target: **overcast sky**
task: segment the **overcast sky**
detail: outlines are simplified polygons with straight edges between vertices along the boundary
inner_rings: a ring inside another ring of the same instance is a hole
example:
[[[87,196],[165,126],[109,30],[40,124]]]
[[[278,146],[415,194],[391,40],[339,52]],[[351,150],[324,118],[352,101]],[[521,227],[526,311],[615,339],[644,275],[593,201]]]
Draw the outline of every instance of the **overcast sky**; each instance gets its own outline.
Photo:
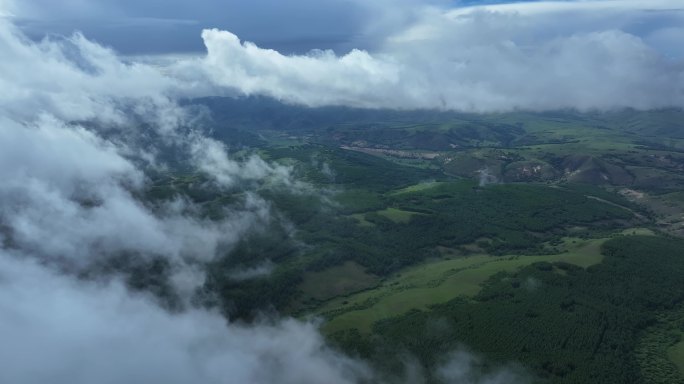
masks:
[[[216,28],[229,30],[261,45],[289,52],[300,52],[315,48],[347,49],[354,45],[363,44],[362,32],[365,26],[378,16],[360,1],[348,0],[300,0],[292,1],[270,0],[199,0],[195,1],[177,0],[111,0],[93,1],[71,0],[56,1],[48,0],[22,0],[15,10],[18,22],[31,37],[39,37],[47,33],[69,34],[75,29],[82,31],[91,38],[114,47],[122,53],[147,53],[200,51],[205,49],[199,36],[203,28]]]
[[[68,35],[75,31],[82,31],[88,38],[115,49],[125,55],[202,52],[206,49],[200,36],[202,29],[213,28],[230,31],[245,40],[254,42],[261,47],[275,49],[285,54],[304,53],[313,49],[331,49],[340,55],[354,48],[375,50],[385,37],[415,22],[421,8],[434,7],[445,10],[492,4],[521,2],[466,0],[292,0],[194,0],[102,0],[96,1],[74,0],[0,0],[14,17],[14,21],[30,38],[39,39],[49,34]],[[646,36],[656,28],[681,28],[683,1],[671,0],[664,11],[661,6],[649,10],[651,1],[639,1],[644,11],[639,19],[620,28],[638,36]],[[677,43],[671,30],[662,33],[653,44],[668,55],[684,57],[684,45]],[[566,3],[579,3],[571,0],[560,0]],[[608,3],[624,1],[604,0]]]
[[[12,4],[12,12],[16,21],[28,36],[38,40],[47,34],[69,34],[76,30],[81,31],[91,39],[112,47],[124,54],[174,53],[204,51],[204,45],[199,37],[203,28],[216,28],[230,31],[244,39],[286,53],[301,53],[313,49],[332,49],[341,54],[353,48],[373,49],[387,29],[398,29],[415,19],[414,9],[425,6],[436,6],[444,9],[485,4],[504,3],[504,1],[454,0],[376,0],[372,1],[354,0],[194,0],[103,0],[95,1],[73,0],[3,0]]]

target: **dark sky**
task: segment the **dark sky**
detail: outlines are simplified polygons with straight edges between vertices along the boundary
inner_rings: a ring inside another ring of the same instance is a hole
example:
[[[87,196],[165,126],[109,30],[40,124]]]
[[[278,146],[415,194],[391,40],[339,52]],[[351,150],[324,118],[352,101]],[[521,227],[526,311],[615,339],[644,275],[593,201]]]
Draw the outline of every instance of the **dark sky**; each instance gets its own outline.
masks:
[[[13,4],[16,22],[30,38],[39,39],[48,34],[69,35],[75,30],[81,31],[89,38],[112,47],[124,54],[141,54],[195,52],[204,51],[200,34],[203,28],[217,28],[231,31],[246,40],[287,53],[300,53],[315,49],[332,49],[339,53],[355,48],[373,48],[373,32],[365,28],[384,18],[392,19],[392,23],[401,25],[402,18],[411,18],[409,8],[424,5],[435,5],[444,7],[477,5],[504,2],[499,0],[255,0],[22,0],[6,0]]]
[[[271,0],[194,0],[110,0],[98,1],[96,5],[83,6],[85,1],[21,0],[18,23],[31,38],[39,38],[48,33],[69,34],[74,30],[79,30],[92,39],[110,46],[125,54],[183,52],[204,50],[200,36],[201,30],[205,28],[216,28],[229,30],[244,39],[253,41],[262,46],[289,52],[301,52],[316,48],[345,51],[363,44],[363,26],[379,15],[375,15],[359,1],[345,0],[299,0],[293,1]]]
[[[274,49],[287,54],[308,52],[312,49],[331,49],[340,55],[354,48],[373,50],[381,39],[409,24],[418,13],[414,11],[422,6],[429,5],[447,8],[497,3],[511,3],[520,1],[479,0],[192,0],[0,0],[0,5],[9,2],[15,21],[30,38],[40,39],[47,34],[69,35],[75,31],[81,31],[90,39],[111,47],[125,55],[200,52],[205,51],[200,34],[204,28],[216,28],[232,32],[244,40],[255,42],[261,47]],[[623,26],[626,31],[641,36],[648,35],[649,31],[667,24],[680,27],[681,14],[670,23],[661,11],[651,19],[642,16],[637,25]],[[672,44],[679,34],[662,34],[651,44],[674,57],[684,57],[684,49],[673,48],[682,44]]]

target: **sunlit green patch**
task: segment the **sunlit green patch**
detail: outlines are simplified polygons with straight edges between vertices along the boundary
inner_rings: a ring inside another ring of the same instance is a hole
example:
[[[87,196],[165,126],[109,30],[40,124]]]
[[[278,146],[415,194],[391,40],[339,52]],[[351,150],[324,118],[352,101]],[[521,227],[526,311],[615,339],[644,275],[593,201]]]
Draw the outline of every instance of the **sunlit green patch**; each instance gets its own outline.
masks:
[[[375,224],[365,219],[365,214],[361,213],[357,214],[349,215],[356,220],[357,220],[358,224],[359,225],[363,227],[375,227]]]
[[[324,300],[343,295],[345,295],[375,286],[379,280],[377,276],[367,273],[363,267],[353,261],[348,261],[341,265],[329,268],[319,272],[306,272],[303,277],[303,281],[300,286],[305,298],[313,298],[317,300]]]
[[[318,313],[330,318],[323,328],[327,332],[333,332],[345,329],[356,328],[363,332],[369,332],[374,322],[390,317],[401,315],[413,309],[425,309],[432,305],[446,302],[458,296],[472,297],[479,293],[484,282],[496,273],[503,272],[512,272],[536,262],[565,262],[584,268],[599,263],[604,259],[599,248],[607,239],[584,240],[577,238],[565,238],[562,246],[567,252],[553,255],[533,256],[510,256],[496,257],[481,255],[432,262],[409,268],[384,281],[378,288],[349,296],[334,299],[321,308]]]
[[[392,195],[398,195],[408,193],[414,193],[419,192],[433,188],[440,185],[445,183],[441,182],[432,181],[430,182],[424,182],[400,189],[392,193]]]
[[[402,224],[406,224],[410,222],[411,218],[415,215],[423,215],[421,213],[406,211],[394,208],[387,208],[387,209],[376,212],[382,216],[396,223]]]

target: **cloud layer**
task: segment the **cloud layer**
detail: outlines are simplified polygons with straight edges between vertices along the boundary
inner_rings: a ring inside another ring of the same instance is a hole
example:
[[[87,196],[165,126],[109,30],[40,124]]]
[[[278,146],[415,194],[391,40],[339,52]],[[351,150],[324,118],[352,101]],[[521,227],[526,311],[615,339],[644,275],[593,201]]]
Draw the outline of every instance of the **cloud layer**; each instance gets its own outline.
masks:
[[[125,252],[164,256],[179,261],[189,258],[207,261],[216,257],[219,246],[229,246],[254,225],[268,220],[268,204],[254,196],[248,198],[240,208],[224,221],[210,222],[192,215],[192,204],[181,199],[158,206],[146,206],[134,197],[145,188],[148,181],[143,168],[163,171],[164,164],[159,164],[156,154],[172,150],[176,156],[216,179],[219,187],[236,187],[244,180],[273,178],[289,184],[289,169],[254,159],[242,163],[230,159],[223,144],[202,135],[201,128],[194,127],[191,116],[176,104],[173,95],[181,85],[152,66],[122,63],[114,53],[77,35],[67,40],[46,40],[38,44],[30,43],[10,25],[0,23],[0,46],[5,54],[1,67],[0,83],[5,91],[0,96],[0,160],[0,176],[5,181],[0,187],[2,223],[10,229],[13,245],[52,258],[68,259],[79,265],[87,264],[94,255],[105,256]]]
[[[634,1],[589,1],[578,3],[542,3],[479,7],[451,10],[429,7],[420,8],[410,26],[386,37],[376,52],[354,50],[340,57],[329,51],[318,51],[302,56],[289,56],[242,41],[228,31],[206,30],[202,34],[207,50],[207,57],[194,65],[203,68],[208,82],[249,95],[260,94],[310,106],[343,105],[371,108],[435,108],[482,112],[520,109],[541,110],[568,108],[601,110],[627,107],[644,109],[684,105],[684,57],[676,56],[680,50],[675,42],[684,39],[684,12],[670,9],[676,5],[671,1],[656,1],[645,6]]]
[[[0,67],[0,179],[0,305],[0,382],[36,384],[41,383],[238,383],[353,383],[370,374],[365,365],[327,348],[314,324],[287,319],[256,325],[229,325],[221,315],[186,306],[184,311],[170,314],[145,293],[131,293],[115,275],[83,280],[98,262],[126,254],[139,259],[162,258],[171,266],[171,283],[182,299],[202,283],[202,264],[220,256],[246,233],[264,227],[272,218],[269,204],[252,191],[255,181],[293,187],[290,170],[253,156],[241,162],[230,158],[224,145],[203,135],[200,128],[192,126],[193,116],[174,101],[181,84],[150,65],[123,63],[114,53],[77,35],[71,38],[32,43],[12,26],[0,19],[0,46],[4,54]],[[207,174],[214,188],[243,192],[243,199],[226,210],[224,220],[203,219],[192,202],[181,197],[152,204],[138,198],[149,185],[148,171],[164,171],[165,163],[156,155],[170,149],[184,162]]]
[[[3,342],[0,346],[0,381],[8,383],[53,383],[57,384],[116,383],[163,383],[176,384],[199,383],[215,384],[222,383],[329,383],[333,384],[354,383],[370,376],[370,370],[363,364],[335,352],[326,346],[314,325],[291,320],[253,326],[227,325],[219,315],[197,310],[171,315],[143,296],[133,297],[120,284],[98,284],[75,281],[48,271],[33,262],[19,259],[0,250],[0,332]]]
[[[122,0],[113,0],[82,10],[79,2],[60,3],[59,12],[42,13],[52,5],[39,0],[32,0],[12,7],[19,17],[50,21],[49,13],[55,19],[73,20],[80,9],[90,21],[105,19],[138,20],[145,25],[156,25],[151,15],[174,24],[184,15],[193,20],[191,38],[200,43],[196,35],[205,24],[226,26],[231,30],[209,29],[201,33],[207,56],[200,60],[179,59],[167,65],[174,78],[151,75],[149,66],[135,65],[126,68],[124,77],[120,63],[110,59],[106,68],[89,68],[93,71],[108,71],[121,81],[107,84],[89,77],[87,87],[110,88],[115,92],[145,92],[143,88],[128,84],[141,81],[150,84],[148,97],[158,102],[158,87],[175,89],[174,95],[193,96],[216,94],[259,94],[309,106],[344,105],[368,108],[435,108],[482,112],[519,109],[542,110],[565,108],[592,109],[680,107],[684,104],[684,51],[680,43],[684,37],[684,9],[677,0],[654,0],[647,3],[635,0],[543,1],[452,8],[447,1],[422,1],[416,0],[365,2],[353,0],[329,0],[316,7],[307,0],[293,2],[292,9],[279,11],[277,5],[259,7],[233,2],[220,5],[210,0],[191,6],[174,2],[161,7],[159,2],[141,5]],[[328,51],[326,41],[306,43],[324,50],[302,55],[294,55],[262,48],[239,39],[238,35],[252,40],[303,39],[321,35],[332,26],[339,27],[348,43],[348,51]],[[213,22],[218,9],[224,9],[233,22],[226,24]],[[112,52],[93,46],[88,51],[104,60]],[[155,40],[174,40],[172,31],[164,30]],[[263,29],[244,28],[240,20],[249,20],[252,26],[263,23]],[[75,45],[89,44],[78,35],[70,40]],[[48,78],[61,75],[57,65],[51,72],[45,72]],[[287,29],[267,37],[261,31]],[[73,109],[86,99],[62,105]],[[86,62],[92,57],[70,58]],[[135,32],[144,39],[148,32]]]

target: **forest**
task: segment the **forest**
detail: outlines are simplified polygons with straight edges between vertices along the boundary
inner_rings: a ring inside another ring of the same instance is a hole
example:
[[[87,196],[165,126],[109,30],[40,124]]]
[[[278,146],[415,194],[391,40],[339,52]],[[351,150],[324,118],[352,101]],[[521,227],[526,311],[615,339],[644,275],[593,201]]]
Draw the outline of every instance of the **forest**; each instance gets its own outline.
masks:
[[[370,362],[381,373],[399,372],[404,362],[397,356],[411,356],[430,373],[454,350],[465,349],[479,356],[482,373],[512,366],[533,382],[566,383],[621,383],[682,382],[677,352],[684,333],[683,241],[679,237],[677,216],[684,208],[677,191],[684,183],[676,176],[683,161],[678,148],[618,133],[614,127],[630,122],[629,130],[647,132],[660,124],[652,114],[580,115],[571,113],[487,115],[386,113],[348,109],[300,110],[274,104],[268,118],[274,125],[265,126],[246,115],[241,121],[215,114],[217,121],[229,127],[216,134],[245,159],[252,153],[288,168],[304,186],[256,185],[258,195],[268,201],[276,219],[245,237],[206,267],[206,283],[195,292],[194,303],[219,310],[232,322],[251,321],[271,312],[323,320],[322,332],[339,349]],[[182,196],[192,199],[210,220],[216,220],[247,198],[242,192],[217,188],[205,174],[182,170],[158,176],[144,198],[150,205]],[[151,290],[174,308],[174,290],[162,283],[169,269],[160,261],[134,266],[124,258],[112,267],[130,271],[130,287]],[[605,128],[593,138],[579,140],[580,135],[600,124]],[[234,278],[233,270],[267,271],[247,278]],[[406,157],[386,148],[427,153],[431,156]],[[264,103],[245,101],[247,108],[264,108]],[[446,147],[429,145],[430,140],[454,144]],[[544,129],[559,126],[551,137]]]

